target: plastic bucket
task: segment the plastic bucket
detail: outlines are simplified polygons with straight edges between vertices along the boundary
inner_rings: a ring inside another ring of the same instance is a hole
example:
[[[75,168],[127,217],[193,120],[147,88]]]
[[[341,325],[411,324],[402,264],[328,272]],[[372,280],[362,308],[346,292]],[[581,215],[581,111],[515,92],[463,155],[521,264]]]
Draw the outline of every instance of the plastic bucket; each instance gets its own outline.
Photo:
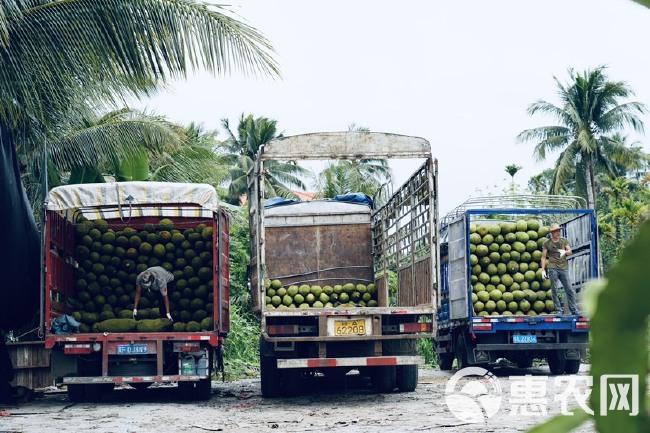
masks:
[[[196,373],[196,365],[194,357],[189,355],[181,359],[181,375],[195,375]]]

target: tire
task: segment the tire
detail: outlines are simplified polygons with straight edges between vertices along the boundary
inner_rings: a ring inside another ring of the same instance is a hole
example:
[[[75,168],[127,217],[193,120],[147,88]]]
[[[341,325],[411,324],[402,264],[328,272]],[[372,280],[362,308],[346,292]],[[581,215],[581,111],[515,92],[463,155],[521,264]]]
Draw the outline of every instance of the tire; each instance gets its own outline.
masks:
[[[277,366],[277,358],[266,356],[260,351],[260,369],[261,391],[263,397],[268,398],[275,398],[280,396],[280,375]]]
[[[207,401],[211,398],[212,388],[212,382],[210,378],[205,379],[200,379],[196,384],[195,396],[197,400],[203,401]]]
[[[469,366],[467,355],[467,348],[464,336],[462,334],[458,336],[456,347],[456,353],[457,364],[458,370],[460,370]]]
[[[302,390],[302,387],[300,370],[296,369],[288,369],[282,371],[279,375],[281,379],[281,385],[282,395],[286,397],[294,397],[300,395]]]
[[[441,371],[448,371],[452,369],[453,363],[455,357],[454,353],[439,353],[438,355],[439,363],[439,367]]]
[[[397,367],[396,376],[396,385],[398,389],[402,392],[412,392],[416,389],[418,381],[418,374],[419,370],[417,365],[402,365]]]
[[[565,360],[565,364],[564,373],[569,374],[577,374],[579,371],[581,363],[580,360]]]
[[[547,358],[548,363],[550,371],[552,375],[561,375],[565,373],[566,359],[560,359],[557,352],[552,352]]]
[[[68,399],[72,402],[77,403],[81,403],[85,401],[85,385],[81,385],[77,384],[76,385],[70,384],[67,387],[67,391]]]
[[[396,366],[379,366],[374,368],[373,377],[372,381],[378,393],[388,393],[393,391],[396,386],[396,382],[397,370]]]

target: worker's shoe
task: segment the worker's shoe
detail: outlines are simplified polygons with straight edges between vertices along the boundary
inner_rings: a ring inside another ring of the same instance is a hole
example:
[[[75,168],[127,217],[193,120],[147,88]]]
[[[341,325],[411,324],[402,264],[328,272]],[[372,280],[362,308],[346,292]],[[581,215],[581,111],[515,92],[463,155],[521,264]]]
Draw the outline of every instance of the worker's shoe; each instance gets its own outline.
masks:
[[[555,315],[558,317],[563,316],[563,312],[561,311],[556,311]]]

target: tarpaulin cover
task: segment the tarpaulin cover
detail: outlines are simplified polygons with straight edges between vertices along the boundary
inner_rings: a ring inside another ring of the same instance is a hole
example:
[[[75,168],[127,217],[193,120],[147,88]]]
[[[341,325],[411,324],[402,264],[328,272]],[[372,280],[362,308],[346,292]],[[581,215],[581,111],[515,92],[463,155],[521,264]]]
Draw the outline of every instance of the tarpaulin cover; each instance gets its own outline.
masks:
[[[132,197],[131,205],[136,206],[147,204],[195,204],[212,211],[216,211],[219,207],[218,196],[213,186],[205,184],[157,182],[116,182],[60,186],[51,190],[48,196],[46,204],[46,209],[59,211],[89,207],[124,205],[128,196]]]
[[[372,209],[374,209],[374,203],[372,199],[367,195],[363,193],[349,193],[335,196],[334,199],[336,201],[340,201],[344,202],[364,204],[368,206]]]
[[[2,184],[0,194],[0,237],[2,244],[0,258],[0,268],[2,272],[2,284],[0,284],[0,330],[10,330],[21,327],[34,318],[38,310],[40,299],[39,293],[40,279],[39,265],[40,261],[40,237],[28,199],[21,180],[14,143],[9,127],[0,120],[0,169],[2,173]]]
[[[265,201],[264,206],[264,208],[270,208],[280,206],[288,205],[298,203],[300,203],[300,200],[294,199],[289,199],[281,197],[274,197]]]

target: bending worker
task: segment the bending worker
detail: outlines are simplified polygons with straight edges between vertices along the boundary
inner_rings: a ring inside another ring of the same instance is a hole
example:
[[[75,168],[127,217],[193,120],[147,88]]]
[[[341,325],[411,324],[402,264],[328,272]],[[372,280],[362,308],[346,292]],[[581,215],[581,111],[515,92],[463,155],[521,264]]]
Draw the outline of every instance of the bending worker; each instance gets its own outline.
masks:
[[[137,310],[141,294],[142,288],[152,291],[157,295],[161,312],[161,316],[166,316],[169,320],[173,320],[171,316],[170,311],[168,292],[168,286],[174,279],[174,275],[158,265],[149,268],[138,275],[136,279],[136,290],[134,300],[133,318],[135,319],[137,315]]]

